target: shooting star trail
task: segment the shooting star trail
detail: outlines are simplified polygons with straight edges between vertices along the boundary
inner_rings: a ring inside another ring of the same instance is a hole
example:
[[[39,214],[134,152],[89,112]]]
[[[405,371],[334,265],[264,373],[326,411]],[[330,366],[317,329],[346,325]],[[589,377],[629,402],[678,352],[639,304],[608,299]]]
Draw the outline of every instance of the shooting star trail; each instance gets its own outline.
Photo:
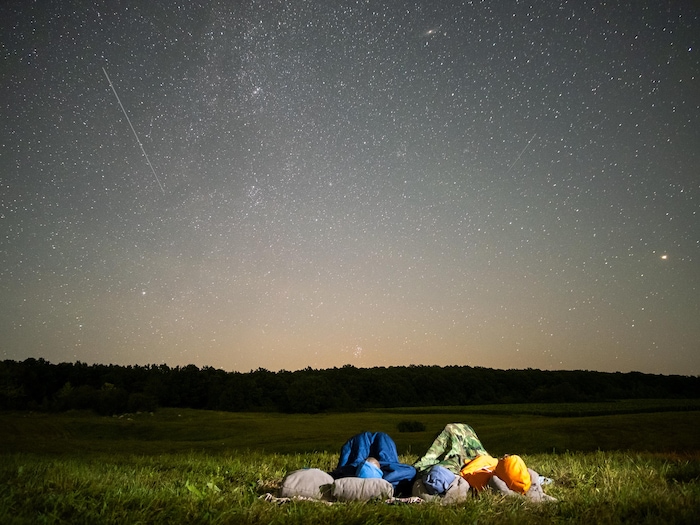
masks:
[[[161,190],[165,195],[165,190],[158,177],[143,146],[127,113],[111,81],[105,68],[103,67],[103,71],[114,94],[125,116],[127,121],[148,164]]]
[[[520,153],[516,158],[515,160],[510,166],[506,172],[506,174],[510,172],[511,170],[519,160],[526,150],[527,150],[531,143],[534,139],[536,135],[537,134],[533,134],[533,135],[526,145]]]

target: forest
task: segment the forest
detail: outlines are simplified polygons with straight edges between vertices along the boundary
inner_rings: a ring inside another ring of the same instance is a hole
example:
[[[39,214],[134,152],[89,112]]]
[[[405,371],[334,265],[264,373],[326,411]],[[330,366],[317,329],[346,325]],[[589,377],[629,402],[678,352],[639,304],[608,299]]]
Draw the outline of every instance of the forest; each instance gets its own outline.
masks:
[[[23,361],[4,360],[0,362],[0,410],[64,411],[73,409],[94,411],[103,415],[153,411],[160,407],[189,408],[239,412],[243,411],[297,413],[346,412],[380,408],[532,403],[594,402],[624,399],[700,399],[700,377],[691,376],[646,374],[638,372],[548,371],[533,369],[504,370],[464,366],[407,366],[360,368],[348,365],[339,368],[273,372],[262,368],[245,373],[192,365],[171,367],[164,364],[139,366],[88,364],[82,362],[53,364],[43,359],[30,358]]]

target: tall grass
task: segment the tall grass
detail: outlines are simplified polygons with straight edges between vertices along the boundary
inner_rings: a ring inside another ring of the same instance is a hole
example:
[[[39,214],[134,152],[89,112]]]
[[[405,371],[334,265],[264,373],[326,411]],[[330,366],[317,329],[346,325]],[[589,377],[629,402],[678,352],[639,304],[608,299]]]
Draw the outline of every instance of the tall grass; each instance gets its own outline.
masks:
[[[531,467],[556,481],[546,491],[558,499],[557,503],[537,504],[487,493],[463,504],[445,507],[437,504],[389,505],[381,502],[327,505],[311,502],[295,502],[279,505],[261,500],[259,496],[276,488],[286,472],[304,467],[315,467],[330,471],[335,465],[338,455],[327,453],[288,455],[250,452],[227,455],[184,453],[155,456],[97,455],[58,457],[30,454],[5,455],[0,470],[0,522],[7,524],[42,523],[195,523],[210,524],[247,523],[477,523],[695,523],[700,503],[700,464],[694,460],[646,454],[606,453],[569,453],[558,455],[539,454],[523,457]],[[401,457],[406,462],[413,457]]]
[[[469,414],[460,410],[425,414],[419,412],[371,413],[294,416],[274,414],[234,414],[198,411],[163,410],[155,414],[135,414],[117,418],[98,417],[88,413],[44,414],[0,413],[0,524],[68,523],[106,524],[167,523],[219,524],[288,523],[387,524],[398,523],[502,523],[507,524],[562,523],[695,523],[700,512],[700,449],[697,411],[625,414],[588,417],[548,417],[528,415]],[[287,472],[310,466],[328,471],[337,465],[339,448],[348,437],[362,430],[383,430],[396,439],[402,462],[412,463],[423,453],[441,427],[455,420],[472,424],[490,453],[519,452],[530,467],[555,481],[545,490],[559,501],[542,505],[488,493],[459,505],[419,504],[390,505],[382,502],[325,505],[312,502],[270,503],[259,497],[275,490]],[[396,426],[408,416],[425,424],[426,431],[399,433]]]

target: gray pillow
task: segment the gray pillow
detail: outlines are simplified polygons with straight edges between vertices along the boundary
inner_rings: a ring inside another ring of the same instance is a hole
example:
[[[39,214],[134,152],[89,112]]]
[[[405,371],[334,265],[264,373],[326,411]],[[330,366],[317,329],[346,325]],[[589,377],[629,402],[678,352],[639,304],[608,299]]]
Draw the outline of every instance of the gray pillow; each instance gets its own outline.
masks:
[[[469,490],[470,486],[468,482],[460,476],[456,476],[443,496],[435,495],[430,495],[425,487],[422,478],[417,478],[412,487],[412,496],[421,498],[425,501],[440,501],[440,503],[447,505],[466,501],[469,494]]]
[[[456,476],[455,480],[451,483],[442,499],[442,504],[451,504],[460,503],[466,501],[469,494],[470,485],[465,479],[460,476]]]
[[[317,499],[327,499],[329,487],[335,481],[329,474],[319,469],[313,468],[293,471],[287,474],[283,480],[279,490],[279,497],[303,497]]]
[[[553,502],[557,501],[555,498],[545,493],[542,486],[542,479],[538,473],[533,470],[528,469],[530,473],[532,482],[530,489],[526,492],[525,496],[532,501],[539,502]]]
[[[432,501],[439,498],[441,496],[429,494],[424,484],[422,477],[419,476],[414,482],[412,486],[412,497],[418,497],[425,501]]]
[[[524,496],[525,497],[534,502],[543,502],[556,501],[556,499],[543,492],[539,474],[535,471],[531,469],[528,469],[531,477],[531,486]],[[489,482],[488,486],[508,496],[517,496],[522,497],[522,495],[509,489],[505,482],[496,476],[494,475]]]
[[[498,476],[494,475],[490,477],[490,478],[486,486],[501,493],[502,494],[508,496],[523,496],[516,492],[511,490],[507,485],[505,481],[501,480]]]
[[[375,498],[388,499],[393,496],[393,486],[387,481],[381,478],[367,478],[348,477],[335,480],[331,488],[331,495],[338,501],[368,501]]]

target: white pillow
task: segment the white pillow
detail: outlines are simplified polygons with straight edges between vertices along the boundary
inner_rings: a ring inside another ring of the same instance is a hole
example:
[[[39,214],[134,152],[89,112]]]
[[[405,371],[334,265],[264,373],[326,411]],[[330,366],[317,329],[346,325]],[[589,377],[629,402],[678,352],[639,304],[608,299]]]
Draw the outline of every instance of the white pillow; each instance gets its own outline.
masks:
[[[331,495],[338,501],[368,501],[375,498],[388,499],[392,497],[394,492],[393,487],[389,482],[381,478],[367,478],[347,477],[335,480],[331,488]]]
[[[287,474],[283,480],[279,490],[279,497],[293,497],[298,496],[316,499],[327,499],[327,494],[330,486],[335,481],[329,474],[319,469],[312,468],[293,471]]]

